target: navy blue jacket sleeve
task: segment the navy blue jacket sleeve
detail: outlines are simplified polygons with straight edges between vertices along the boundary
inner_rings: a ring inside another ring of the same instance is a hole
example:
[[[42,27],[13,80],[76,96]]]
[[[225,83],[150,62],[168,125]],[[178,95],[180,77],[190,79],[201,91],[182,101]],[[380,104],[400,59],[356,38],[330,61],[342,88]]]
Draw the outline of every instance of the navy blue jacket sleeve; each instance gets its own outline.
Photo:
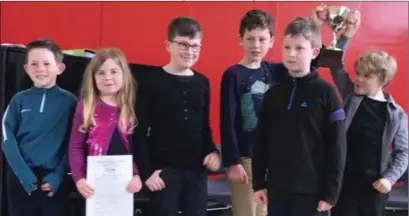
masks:
[[[154,171],[150,161],[148,140],[149,136],[149,132],[151,124],[150,110],[151,108],[150,93],[148,84],[144,83],[146,82],[140,82],[138,87],[136,100],[135,111],[137,119],[137,125],[134,131],[132,139],[133,145],[133,152],[134,160],[139,169],[141,178],[144,182],[151,176]]]
[[[325,105],[324,109],[327,120],[326,121],[327,123],[323,132],[325,139],[325,151],[324,174],[322,182],[323,187],[320,199],[326,201],[332,205],[336,204],[340,193],[345,165],[346,159],[346,144],[345,113],[341,103],[341,101],[336,92],[335,87],[329,85],[324,103]]]
[[[221,85],[220,106],[220,114],[221,146],[223,165],[227,167],[241,163],[240,162],[240,155],[238,147],[236,127],[237,115],[239,103],[238,100],[238,92],[236,84],[236,76],[232,73],[226,70],[222,77]]]
[[[252,178],[253,190],[256,191],[266,189],[267,185],[267,179],[266,179],[268,164],[268,151],[269,153],[267,142],[268,144],[268,133],[269,121],[268,123],[270,109],[269,105],[269,101],[271,101],[271,95],[272,89],[270,88],[267,92],[260,111],[258,125],[257,123],[256,138],[255,143],[253,146],[252,164],[253,180]]]
[[[331,75],[335,84],[343,99],[344,100],[346,100],[353,92],[353,82],[350,77],[348,72],[346,71],[344,67],[339,68],[333,67],[330,68]],[[343,35],[342,35],[337,42],[337,47],[338,47],[344,50],[344,52],[343,59],[345,56],[345,51],[347,47],[349,40],[349,38]]]
[[[19,127],[20,103],[22,99],[20,94],[18,94],[12,98],[4,113],[2,121],[2,134],[3,138],[2,149],[7,161],[13,172],[17,176],[26,192],[29,194],[37,188],[38,180],[33,172],[24,159],[19,149],[19,145],[16,139],[16,134]]]
[[[203,117],[203,143],[204,153],[205,153],[204,157],[211,153],[216,152],[218,151],[213,141],[211,128],[210,121],[210,96],[211,92],[209,80],[207,78],[206,80],[206,84],[205,84],[207,89],[205,93],[205,101]]]
[[[340,49],[345,53],[345,51],[350,40],[349,38],[344,35],[342,35],[338,38],[337,42],[336,47]],[[311,67],[318,68],[319,60],[322,55],[322,54],[321,50],[326,48],[325,45],[322,45],[319,55],[314,59],[311,62]],[[344,59],[345,55],[342,56],[342,62]],[[331,64],[330,67],[332,66]]]
[[[67,169],[68,161],[68,147],[69,137],[71,133],[72,122],[74,117],[74,114],[77,102],[77,98],[73,95],[70,95],[70,97],[68,97],[67,102],[65,105],[70,107],[69,109],[70,113],[66,113],[69,115],[69,120],[67,124],[67,130],[65,134],[65,138],[59,152],[63,152],[62,157],[55,168],[55,171],[51,173],[44,177],[44,182],[46,182],[50,184],[52,189],[52,191],[57,192],[61,184],[65,177]]]

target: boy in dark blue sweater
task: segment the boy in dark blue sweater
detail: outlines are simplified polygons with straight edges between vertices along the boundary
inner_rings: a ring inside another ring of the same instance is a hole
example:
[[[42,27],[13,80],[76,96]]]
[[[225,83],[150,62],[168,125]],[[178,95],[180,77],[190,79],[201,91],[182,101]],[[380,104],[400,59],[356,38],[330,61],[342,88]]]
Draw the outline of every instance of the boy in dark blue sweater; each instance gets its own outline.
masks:
[[[227,174],[232,195],[232,211],[234,216],[263,216],[267,215],[266,208],[258,205],[253,201],[251,179],[251,148],[254,141],[254,134],[258,119],[258,114],[265,93],[273,82],[274,77],[275,64],[269,63],[262,60],[273,45],[273,21],[269,14],[260,10],[252,10],[247,12],[241,20],[239,32],[240,44],[244,50],[244,56],[240,62],[228,68],[224,73],[222,77],[221,88],[221,117],[220,121],[221,125],[221,143],[223,163],[227,170]]]
[[[34,84],[30,89],[22,91],[14,95],[4,113],[2,124],[2,132],[3,138],[2,149],[8,163],[7,184],[7,190],[9,206],[9,212],[11,216],[46,216],[67,215],[68,211],[67,206],[68,190],[63,182],[67,169],[67,140],[69,133],[69,126],[76,103],[76,96],[56,86],[56,77],[64,71],[63,55],[58,45],[48,40],[36,40],[27,45],[24,69]]]

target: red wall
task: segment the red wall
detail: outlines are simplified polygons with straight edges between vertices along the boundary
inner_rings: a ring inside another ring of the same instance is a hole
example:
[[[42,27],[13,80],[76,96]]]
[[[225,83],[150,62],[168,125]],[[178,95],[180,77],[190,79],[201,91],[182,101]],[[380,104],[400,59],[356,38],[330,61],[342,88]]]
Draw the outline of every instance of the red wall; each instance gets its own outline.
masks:
[[[275,46],[267,56],[268,60],[280,60],[282,32],[286,24],[296,16],[309,16],[312,9],[321,2],[146,2],[51,2],[45,3],[17,2],[1,2],[0,23],[1,28],[0,43],[21,43],[25,44],[34,39],[41,37],[51,38],[61,44],[64,49],[81,48],[89,48],[93,49],[106,46],[115,46],[124,50],[130,62],[150,64],[167,64],[168,57],[164,47],[167,23],[174,17],[181,15],[189,15],[197,18],[203,25],[204,35],[202,55],[196,68],[206,74],[210,78],[212,86],[211,117],[215,141],[219,143],[219,85],[222,72],[229,66],[239,61],[242,56],[237,37],[240,18],[247,10],[257,8],[266,10],[276,18],[276,41]],[[362,25],[359,31],[350,44],[348,50],[346,59],[347,67],[352,73],[352,63],[360,53],[373,49],[381,49],[389,52],[397,58],[399,66],[399,70],[395,80],[388,90],[393,93],[396,101],[408,110],[408,2],[331,2],[332,6],[341,4],[358,9],[362,12]],[[329,31],[325,30],[324,35],[324,42],[328,44],[330,37]],[[321,73],[324,77],[329,78],[327,70],[323,69]]]

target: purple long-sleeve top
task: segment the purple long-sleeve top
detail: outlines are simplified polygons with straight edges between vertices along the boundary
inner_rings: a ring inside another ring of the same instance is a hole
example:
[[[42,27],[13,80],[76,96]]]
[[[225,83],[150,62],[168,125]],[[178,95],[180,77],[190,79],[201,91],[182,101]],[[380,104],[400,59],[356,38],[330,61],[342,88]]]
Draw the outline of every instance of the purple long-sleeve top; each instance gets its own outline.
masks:
[[[74,182],[76,182],[80,179],[86,177],[86,156],[92,156],[107,155],[107,153],[112,136],[115,130],[118,126],[119,112],[119,108],[114,106],[109,105],[98,99],[95,108],[94,116],[96,125],[92,127],[84,133],[80,129],[80,127],[83,123],[83,101],[80,101],[77,105],[74,116],[69,145],[69,164]],[[131,145],[131,137],[130,135],[119,130],[125,146],[128,152],[132,152]],[[138,168],[134,162],[133,169],[133,173],[138,175]]]

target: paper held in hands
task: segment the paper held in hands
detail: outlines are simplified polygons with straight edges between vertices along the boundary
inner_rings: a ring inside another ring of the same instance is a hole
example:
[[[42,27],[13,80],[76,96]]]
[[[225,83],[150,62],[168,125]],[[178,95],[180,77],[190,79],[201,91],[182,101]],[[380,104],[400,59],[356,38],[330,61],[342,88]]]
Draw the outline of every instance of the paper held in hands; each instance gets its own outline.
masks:
[[[124,156],[88,156],[87,163],[87,181],[94,190],[94,194],[86,200],[86,216],[111,216],[115,215],[128,216],[133,216],[133,203],[134,195],[126,191],[126,187],[132,178],[132,155],[126,155]]]

